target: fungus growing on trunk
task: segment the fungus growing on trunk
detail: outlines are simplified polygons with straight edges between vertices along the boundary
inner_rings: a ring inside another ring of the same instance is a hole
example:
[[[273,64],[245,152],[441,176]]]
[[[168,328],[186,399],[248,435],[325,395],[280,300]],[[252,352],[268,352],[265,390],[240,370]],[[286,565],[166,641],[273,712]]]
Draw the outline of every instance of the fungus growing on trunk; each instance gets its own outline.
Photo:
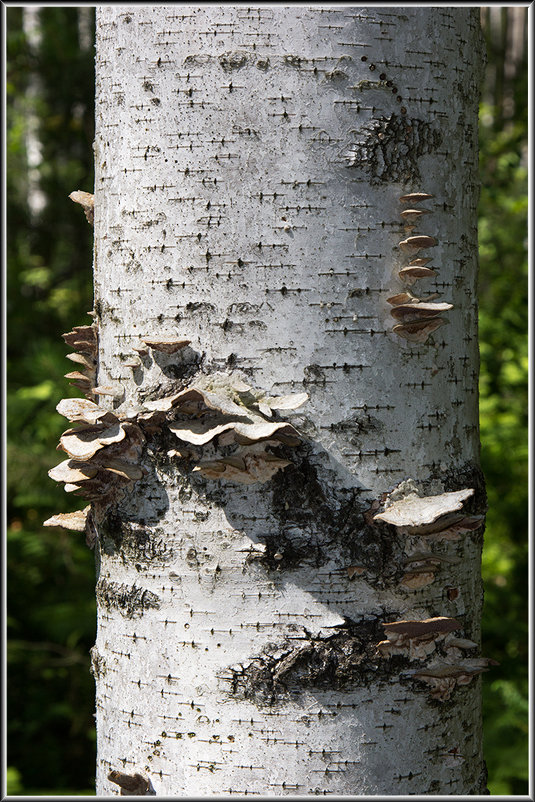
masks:
[[[406,284],[410,286],[415,283],[415,281],[421,278],[432,277],[436,275],[436,270],[424,266],[411,263],[407,266],[402,268],[398,273],[401,280]]]
[[[454,514],[462,508],[465,501],[474,494],[474,489],[470,488],[458,491],[454,491],[432,496],[420,496],[414,491],[387,505],[383,511],[375,514],[374,519],[396,526],[400,534],[423,535],[449,528],[451,524],[458,523],[467,517],[463,513]]]
[[[124,397],[124,388],[118,384],[113,385],[97,386],[92,388],[91,393],[93,396],[106,395],[112,397],[117,400],[122,400]]]
[[[108,420],[116,419],[115,415],[103,409],[90,400],[85,400],[81,398],[68,398],[60,401],[56,407],[57,412],[73,422],[83,422],[89,424],[95,424],[98,420],[108,416]]]
[[[281,469],[286,467],[292,463],[266,451],[265,446],[261,445],[236,453],[232,456],[214,460],[202,461],[192,470],[207,478],[222,479],[247,484],[258,482],[262,483],[267,481]]]
[[[246,484],[268,481],[275,473],[291,464],[288,460],[270,452],[268,448],[281,445],[296,446],[301,440],[300,434],[289,422],[273,420],[273,412],[296,409],[309,398],[306,393],[269,397],[262,391],[253,388],[238,377],[219,373],[200,377],[195,384],[173,395],[147,402],[138,418],[140,424],[150,429],[165,426],[181,441],[181,448],[167,452],[193,461],[192,471],[206,478],[219,479]],[[202,453],[205,447],[209,448],[208,454]]]
[[[250,422],[232,421],[224,423],[217,423],[212,420],[188,421],[169,424],[169,429],[182,441],[196,445],[205,445],[224,433],[229,432],[224,441],[224,445],[229,445],[235,442],[241,444],[250,444],[265,440],[273,440],[289,445],[297,445],[300,439],[298,433],[292,425],[284,422]]]
[[[89,353],[94,356],[96,355],[97,341],[95,324],[73,327],[72,331],[61,335],[67,345],[80,352]]]
[[[434,294],[424,299],[419,299],[407,292],[402,292],[388,298],[387,302],[392,304],[391,315],[401,322],[393,327],[393,332],[409,342],[419,343],[425,343],[431,333],[437,330],[444,322],[443,318],[438,317],[441,312],[451,310],[453,306],[447,303],[430,303],[438,295]],[[406,285],[411,286],[419,279],[436,275],[434,270],[425,266],[430,260],[429,256],[412,259],[409,265],[402,268],[398,274],[400,278]],[[423,248],[432,247],[438,244],[436,238],[426,235],[415,235],[407,238],[399,243],[400,249],[414,256]],[[417,221],[422,214],[429,213],[427,209],[408,208],[400,213],[403,219],[409,221]],[[418,202],[431,196],[424,193],[413,193],[400,197],[401,202]],[[412,230],[415,225],[405,226],[406,231]]]
[[[405,252],[411,254],[415,254],[425,248],[437,246],[438,242],[434,237],[426,235],[418,235],[409,237],[399,243],[399,247]]]
[[[384,510],[373,514],[373,521],[381,521],[396,527],[398,534],[408,536],[405,548],[406,556],[403,562],[404,573],[400,581],[401,585],[410,590],[415,590],[431,584],[440,565],[456,563],[458,558],[432,552],[427,545],[435,540],[448,541],[458,540],[463,532],[472,531],[481,525],[484,516],[467,516],[462,510],[463,503],[475,493],[472,488],[440,494],[435,496],[420,496],[413,481],[409,480],[399,485],[387,498]]]
[[[67,355],[67,358],[81,365],[84,372],[76,371],[65,374],[65,377],[71,380],[73,384],[85,393],[89,399],[92,395],[96,372],[97,344],[97,325],[94,323],[87,326],[80,326],[74,327],[72,331],[64,334],[62,336],[66,344],[72,347],[77,353]]]
[[[81,460],[90,460],[98,450],[110,444],[119,442],[126,437],[126,431],[118,420],[110,422],[91,424],[87,424],[79,427],[66,430],[60,437],[60,443],[58,447],[67,453],[72,459]]]
[[[432,199],[434,195],[422,192],[414,192],[400,196],[399,200],[402,202],[417,203],[425,200]]]
[[[403,620],[382,624],[387,639],[379,642],[376,647],[380,655],[384,657],[389,657],[395,654],[407,655],[412,659],[424,659],[435,650],[437,641],[443,640],[447,634],[462,627],[460,622],[453,618],[442,617],[419,620]]]
[[[109,780],[120,787],[120,795],[154,795],[155,793],[149,780],[148,780],[140,774],[129,775],[119,771],[111,770],[108,775]]]
[[[70,380],[72,384],[73,384],[83,391],[87,393],[91,392],[92,386],[92,382],[90,378],[79,371],[73,371],[63,375],[64,377]]]
[[[420,216],[430,213],[430,210],[424,209],[406,209],[400,213],[401,217],[407,221],[417,221]]]
[[[393,307],[391,311],[391,315],[404,323],[408,323],[437,317],[441,313],[452,309],[454,305],[447,303],[431,303],[423,302],[415,298],[409,303],[402,303]]]
[[[82,206],[87,220],[92,226],[94,223],[94,195],[80,190],[70,192],[69,198],[74,202]]]
[[[439,297],[439,293],[433,293],[423,298],[418,298],[408,291],[404,291],[388,298],[387,297],[387,302],[393,306],[406,305],[419,305],[424,303],[428,303]]]
[[[92,383],[94,383],[96,371],[96,359],[88,355],[75,352],[66,355],[66,358],[73,362],[80,364],[83,368],[85,377]]]
[[[90,506],[86,506],[83,510],[80,510],[69,513],[60,513],[55,515],[44,521],[43,526],[58,527],[74,531],[84,532],[86,527],[87,519],[90,510]]]
[[[437,330],[441,326],[445,323],[444,319],[439,317],[407,322],[395,325],[392,330],[394,333],[410,342],[421,344],[426,342],[430,334]]]
[[[82,399],[63,399],[57,406],[57,410],[71,421],[81,423],[79,427],[68,429],[62,434],[58,448],[66,452],[69,458],[53,468],[48,473],[53,480],[64,483],[66,491],[95,500],[102,499],[136,481],[144,474],[137,463],[144,438],[140,428],[130,421],[122,421],[113,413],[101,409],[91,401]]]
[[[457,563],[458,559],[435,553],[429,552],[415,552],[408,555],[404,562],[404,567],[406,571],[400,582],[400,584],[410,589],[416,589],[427,586],[434,581],[436,572],[441,563]]]
[[[468,685],[475,676],[489,670],[489,665],[499,665],[493,658],[479,657],[475,658],[458,659],[455,663],[437,659],[426,667],[414,671],[406,672],[406,674],[427,684],[431,687],[430,697],[442,701],[448,700],[456,686]]]
[[[144,343],[154,350],[159,351],[168,355],[172,355],[190,344],[192,340],[171,338],[169,339],[143,339]],[[139,349],[134,349],[139,351]]]

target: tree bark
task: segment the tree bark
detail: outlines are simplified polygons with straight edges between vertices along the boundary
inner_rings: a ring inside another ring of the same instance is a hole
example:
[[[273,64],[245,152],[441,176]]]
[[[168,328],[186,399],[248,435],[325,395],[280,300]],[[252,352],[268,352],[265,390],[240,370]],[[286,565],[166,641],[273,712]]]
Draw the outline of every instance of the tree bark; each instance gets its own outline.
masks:
[[[204,794],[476,794],[486,792],[481,746],[480,679],[476,675],[482,594],[479,568],[485,495],[478,462],[477,231],[477,106],[482,57],[477,8],[248,7],[242,6],[111,6],[98,9],[95,222],[95,300],[100,404],[127,425],[128,461],[138,461],[145,474],[118,494],[91,498],[98,566],[98,633],[92,657],[97,689],[98,794],[117,794],[120,788],[168,796]],[[396,525],[374,515],[396,512],[396,498],[435,496],[473,489],[432,535],[421,521]],[[429,623],[431,635],[396,634],[383,623],[453,618],[448,636]],[[412,285],[398,273],[412,261],[433,256],[432,272]],[[436,308],[405,309],[435,291],[447,308],[438,329]],[[430,675],[438,662],[451,668],[447,681]],[[157,341],[190,341],[173,354]],[[426,200],[399,198],[414,191],[433,196]],[[413,208],[429,214],[400,216]],[[269,397],[302,396],[272,403]]]

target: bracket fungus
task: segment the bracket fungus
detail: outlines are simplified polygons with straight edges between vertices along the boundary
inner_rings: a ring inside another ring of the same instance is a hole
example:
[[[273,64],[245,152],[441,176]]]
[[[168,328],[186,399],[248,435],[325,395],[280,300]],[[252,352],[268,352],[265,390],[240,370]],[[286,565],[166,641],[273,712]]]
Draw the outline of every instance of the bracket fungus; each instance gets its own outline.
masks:
[[[63,375],[64,377],[70,380],[72,384],[73,384],[83,391],[89,392],[92,388],[92,384],[91,379],[80,371],[73,371]]]
[[[70,513],[60,513],[55,515],[44,521],[43,526],[58,527],[74,531],[84,532],[86,528],[87,519],[90,509],[90,504],[82,510],[78,510]]]
[[[73,327],[73,331],[63,334],[62,336],[66,344],[70,346],[75,350],[86,353],[89,353],[94,356],[96,355],[97,340],[95,328],[95,324]]]
[[[446,322],[439,317],[440,313],[452,309],[453,305],[446,303],[430,303],[438,295],[434,294],[425,299],[418,299],[410,293],[403,292],[386,299],[393,307],[390,314],[400,322],[393,326],[392,332],[411,343],[425,343],[430,335]],[[409,264],[400,269],[398,274],[404,285],[411,286],[419,279],[436,275],[436,271],[426,266],[431,257],[416,257],[420,250],[438,245],[438,241],[433,237],[426,235],[413,235],[398,243],[401,250],[414,257]],[[405,222],[415,222],[424,214],[431,212],[427,209],[409,208],[399,213]],[[418,192],[400,196],[400,202],[416,203],[434,196],[425,193]],[[405,226],[406,231],[411,231],[415,225]]]
[[[430,257],[416,257],[410,261],[409,266],[418,267],[423,267],[427,265],[433,259]]]
[[[404,323],[410,323],[437,317],[440,313],[451,310],[454,305],[447,303],[435,303],[423,302],[418,299],[413,299],[408,303],[406,302],[394,305],[391,311],[391,315]]]
[[[418,298],[408,291],[404,291],[388,298],[387,297],[387,302],[393,306],[408,305],[418,306],[423,303],[427,303],[439,297],[439,293],[434,293],[424,298]]]
[[[93,396],[106,395],[111,397],[116,400],[120,401],[124,399],[125,393],[124,387],[119,384],[113,384],[115,385],[96,386],[92,388],[91,393]]]
[[[395,325],[392,330],[395,333],[410,342],[421,344],[426,342],[430,334],[431,334],[444,324],[445,320],[439,317],[407,322]]]
[[[84,370],[86,377],[93,381],[94,381],[96,370],[96,360],[94,357],[79,353],[75,352],[66,355],[66,358],[73,362],[80,364]]]
[[[74,349],[76,353],[70,354],[66,357],[82,366],[83,371],[75,371],[65,374],[66,378],[70,379],[74,385],[84,392],[88,398],[92,396],[96,373],[97,350],[98,346],[97,337],[97,327],[95,323],[90,325],[74,327],[72,331],[62,335],[65,343]]]
[[[415,254],[425,248],[437,246],[438,242],[434,237],[426,235],[415,235],[407,238],[399,243],[399,247],[405,252],[411,254]]]
[[[100,395],[108,395],[118,399],[124,398],[123,388],[119,385],[94,387],[95,381],[98,344],[98,330],[95,322],[90,325],[77,326],[63,335],[64,342],[76,351],[67,357],[83,369],[65,375],[86,394],[86,398],[72,398],[60,400],[56,410],[77,425],[64,431],[57,448],[64,451],[68,458],[50,470],[49,475],[53,480],[63,483],[66,492],[82,496],[94,502],[103,501],[108,504],[110,500],[144,475],[138,463],[145,438],[142,430],[136,423],[137,415],[115,413],[101,408],[91,399]],[[83,511],[53,516],[44,523],[48,526],[61,526],[81,531],[86,528],[90,507],[86,507]],[[77,202],[83,202],[85,198],[71,197]]]
[[[190,344],[192,340],[185,339],[170,338],[166,339],[143,339],[144,343],[154,350],[164,353],[168,355],[172,355]],[[134,349],[141,353],[143,352],[139,349]]]
[[[454,662],[450,662],[446,659],[436,659],[426,667],[407,672],[406,674],[425,683],[430,686],[430,697],[442,701],[448,700],[456,686],[468,685],[475,676],[489,670],[489,665],[498,665],[498,662],[490,658],[482,657],[458,659]]]
[[[440,554],[428,551],[426,552],[415,552],[407,556],[403,562],[403,566],[406,572],[401,579],[400,584],[409,589],[418,589],[426,586],[432,583],[435,578],[435,574],[441,563],[455,563],[459,560]]]
[[[243,453],[238,452],[229,457],[223,457],[217,460],[210,460],[202,461],[192,470],[207,478],[222,479],[247,484],[258,482],[262,483],[267,481],[281,469],[291,464],[289,460],[282,459],[266,451],[263,445],[259,448],[251,448]]]
[[[80,190],[70,192],[69,198],[74,202],[82,206],[87,220],[92,226],[94,223],[94,195]]]
[[[377,643],[377,650],[382,657],[389,657],[396,654],[407,655],[412,659],[424,659],[435,650],[437,642],[444,639],[451,632],[461,628],[461,623],[454,618],[442,617],[437,617],[421,620],[402,620],[382,624],[385,631],[386,639]]]
[[[410,286],[415,283],[415,281],[421,278],[432,277],[437,275],[435,270],[422,265],[418,265],[413,262],[401,269],[398,274],[401,280],[406,284]]]
[[[293,425],[285,421],[273,420],[273,413],[298,408],[309,398],[306,393],[283,396],[269,397],[262,391],[254,389],[240,378],[223,374],[199,377],[196,384],[176,394],[148,402],[138,418],[141,425],[150,429],[166,426],[180,441],[180,447],[174,453],[194,462],[191,471],[205,477],[247,484],[268,481],[276,472],[291,464],[288,460],[270,452],[267,448],[279,446],[297,446],[302,438]]]
[[[433,496],[421,496],[415,491],[409,492],[400,499],[388,504],[383,511],[375,514],[372,519],[382,521],[395,526],[400,534],[432,536],[436,539],[457,540],[462,533],[474,530],[481,526],[484,516],[469,516],[461,511],[464,502],[474,494],[474,489],[470,488],[457,491],[453,491]]]
[[[358,565],[351,565],[346,567],[347,576],[349,580],[353,580],[357,576],[361,576],[366,570],[364,566]]]
[[[69,457],[47,473],[53,480],[64,483],[65,490],[92,500],[101,500],[122,489],[141,478],[143,473],[138,463],[142,443],[145,438],[140,428],[132,422],[121,420],[113,413],[102,409],[89,400],[79,399],[63,399],[57,406],[57,411],[73,422],[78,422],[79,426],[68,429],[61,435],[59,446]]]
[[[423,209],[406,209],[399,214],[404,220],[411,221],[417,221],[422,215],[429,214],[431,210]]]
[[[61,400],[56,407],[57,412],[72,422],[83,422],[89,424],[94,424],[100,419],[105,418],[109,413],[90,400],[86,400],[79,398],[70,398]]]
[[[88,424],[75,428],[68,429],[61,435],[59,447],[73,459],[85,461],[92,458],[98,450],[110,444],[119,442],[127,436],[125,430],[117,420],[104,423]]]
[[[400,196],[399,200],[402,202],[415,203],[434,198],[434,195],[423,192],[414,192]]]
[[[108,780],[120,787],[120,795],[154,795],[154,791],[149,780],[138,773],[131,775],[115,770],[111,770],[108,775]]]
[[[235,442],[242,445],[251,444],[267,440],[275,440],[288,445],[297,445],[299,441],[298,433],[292,425],[282,422],[257,421],[245,422],[235,420],[218,424],[213,420],[189,421],[169,424],[169,428],[182,441],[196,445],[205,445],[224,433],[229,433],[222,444],[229,445]]]

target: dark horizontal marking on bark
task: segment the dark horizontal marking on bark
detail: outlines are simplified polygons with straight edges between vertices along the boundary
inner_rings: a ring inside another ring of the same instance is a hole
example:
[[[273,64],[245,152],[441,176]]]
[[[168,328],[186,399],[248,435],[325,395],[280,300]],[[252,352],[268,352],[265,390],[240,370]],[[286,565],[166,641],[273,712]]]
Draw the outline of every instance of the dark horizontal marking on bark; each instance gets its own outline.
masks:
[[[371,254],[365,253],[367,254],[350,254],[344,257],[347,258],[367,258],[365,259],[371,258],[375,258],[379,259],[383,258],[383,254]]]
[[[363,334],[368,334],[371,336],[378,334],[388,334],[388,331],[379,331],[371,329],[370,330],[360,329],[355,329],[346,328],[342,329],[326,329],[326,333],[335,333],[342,334],[346,335],[350,333]],[[370,367],[369,365],[365,367]]]
[[[132,618],[141,617],[145,609],[153,608],[158,610],[160,606],[160,600],[157,595],[148,590],[133,586],[122,584],[104,579],[100,579],[97,584],[96,591],[97,603],[101,606],[107,609],[118,609],[126,618]]]
[[[349,329],[343,330],[333,329],[331,330],[325,330],[329,333],[341,333],[345,334],[347,333],[366,334],[372,336],[380,334],[386,337],[389,333],[389,331],[385,330],[378,331],[373,329],[368,330],[364,329]]]
[[[370,365],[349,365],[345,363],[341,365],[337,365],[335,362],[331,365],[318,365],[318,367],[323,370],[329,369],[336,370],[344,370],[350,367],[361,368],[366,368],[373,367]]]
[[[365,411],[371,409],[375,410],[384,409],[388,410],[393,409],[396,407],[393,405],[368,405],[364,404],[364,405],[350,407],[353,409],[361,409]]]

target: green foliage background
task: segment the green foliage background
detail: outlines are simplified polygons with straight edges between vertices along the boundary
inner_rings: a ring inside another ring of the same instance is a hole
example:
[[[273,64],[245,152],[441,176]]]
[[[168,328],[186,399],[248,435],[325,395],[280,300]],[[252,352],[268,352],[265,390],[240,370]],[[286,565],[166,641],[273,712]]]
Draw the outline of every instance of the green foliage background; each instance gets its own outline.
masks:
[[[46,472],[62,458],[54,451],[65,424],[54,408],[62,397],[79,395],[62,376],[74,366],[64,358],[68,350],[59,335],[73,326],[91,322],[85,313],[92,308],[92,231],[80,209],[66,197],[75,189],[93,191],[94,50],[82,42],[80,8],[63,6],[40,9],[41,45],[32,49],[23,30],[23,7],[7,8],[7,325],[7,388],[8,724],[8,794],[94,794],[95,744],[94,721],[94,683],[89,671],[89,651],[95,640],[94,558],[79,534],[43,527],[41,522],[56,512],[82,507],[49,479]],[[483,629],[484,653],[501,662],[483,680],[485,753],[489,772],[489,788],[493,794],[527,794],[528,765],[527,632],[527,68],[518,70],[513,89],[515,116],[504,119],[504,87],[495,78],[505,57],[487,32],[490,72],[495,82],[484,91],[481,113],[480,300],[482,462],[488,485],[489,507],[483,563],[485,598]],[[43,152],[37,180],[47,202],[41,214],[32,214],[27,201],[31,183],[27,162],[28,121],[34,115]]]

